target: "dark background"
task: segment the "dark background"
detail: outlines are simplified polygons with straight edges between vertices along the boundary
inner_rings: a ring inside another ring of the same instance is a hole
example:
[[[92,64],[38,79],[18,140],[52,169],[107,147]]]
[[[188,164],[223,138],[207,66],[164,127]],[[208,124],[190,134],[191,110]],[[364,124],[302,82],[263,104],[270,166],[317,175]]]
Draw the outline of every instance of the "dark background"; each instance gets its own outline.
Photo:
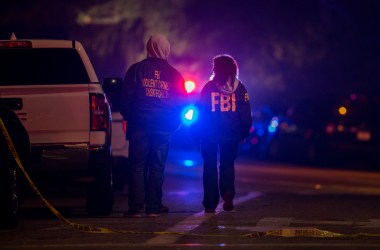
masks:
[[[66,1],[52,0],[47,1],[39,0],[2,1],[0,12],[0,39],[8,39],[13,31],[18,38],[76,39],[83,43],[94,64],[100,81],[105,77],[114,76],[122,77],[128,66],[145,57],[145,43],[150,34],[159,32],[167,35],[172,44],[172,51],[169,60],[185,77],[196,81],[200,89],[210,76],[212,59],[216,54],[227,53],[235,57],[239,65],[241,79],[249,91],[253,108],[268,105],[274,108],[292,104],[300,99],[311,98],[322,102],[326,99],[349,95],[354,92],[378,92],[380,43],[380,0],[268,0],[264,1],[226,0],[213,1],[209,0],[126,0],[88,1],[70,0]]]

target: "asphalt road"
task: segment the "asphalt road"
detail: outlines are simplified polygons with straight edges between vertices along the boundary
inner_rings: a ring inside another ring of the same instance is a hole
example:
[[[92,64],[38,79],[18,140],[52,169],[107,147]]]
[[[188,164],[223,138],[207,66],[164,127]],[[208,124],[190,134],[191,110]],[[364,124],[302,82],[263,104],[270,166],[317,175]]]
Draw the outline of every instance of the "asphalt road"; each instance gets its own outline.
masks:
[[[220,205],[215,214],[204,214],[202,204],[202,162],[198,151],[187,151],[171,150],[167,167],[164,188],[164,202],[171,210],[157,218],[123,218],[123,212],[127,211],[127,199],[128,189],[126,185],[115,193],[116,200],[113,213],[103,217],[90,217],[85,214],[83,192],[69,188],[52,195],[48,190],[40,190],[49,193],[48,200],[70,221],[68,223],[56,218],[37,197],[31,197],[24,202],[21,211],[21,219],[17,229],[8,231],[0,231],[0,249],[218,249],[223,248],[234,249],[380,249],[380,173],[355,170],[331,169],[326,167],[319,169],[308,166],[293,165],[249,160],[242,157],[237,160],[236,169],[236,182],[237,196],[235,200],[235,209],[231,212],[223,212]],[[74,225],[87,226],[87,229],[100,229],[100,233],[78,230]]]

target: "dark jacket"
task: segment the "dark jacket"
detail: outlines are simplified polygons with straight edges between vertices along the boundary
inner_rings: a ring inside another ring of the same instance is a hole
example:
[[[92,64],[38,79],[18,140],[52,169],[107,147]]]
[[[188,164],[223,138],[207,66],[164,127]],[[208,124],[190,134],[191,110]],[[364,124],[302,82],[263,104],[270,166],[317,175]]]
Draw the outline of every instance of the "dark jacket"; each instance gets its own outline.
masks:
[[[199,112],[198,121],[193,125],[192,132],[193,136],[197,139],[209,139],[219,142],[229,140],[241,140],[247,138],[252,124],[251,109],[248,94],[244,86],[240,81],[236,81],[235,88],[230,91],[224,90],[213,80],[206,83],[202,90],[200,99],[197,105]]]
[[[121,112],[123,119],[127,121],[127,131],[132,130],[136,128],[168,132],[173,132],[181,125],[181,111],[187,103],[187,94],[184,85],[184,80],[180,73],[175,69],[164,59],[149,57],[144,60],[133,65],[127,70],[124,80],[122,91],[122,101]]]

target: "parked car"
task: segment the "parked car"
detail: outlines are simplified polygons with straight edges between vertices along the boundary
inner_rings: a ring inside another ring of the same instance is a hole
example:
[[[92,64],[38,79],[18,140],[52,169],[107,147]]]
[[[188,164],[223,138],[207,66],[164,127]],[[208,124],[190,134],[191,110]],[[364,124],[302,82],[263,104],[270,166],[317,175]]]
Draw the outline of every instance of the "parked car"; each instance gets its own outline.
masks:
[[[129,142],[126,138],[127,123],[123,119],[122,115],[120,113],[121,94],[121,90],[123,79],[118,77],[105,78],[102,85],[108,100],[110,104],[112,117],[112,132],[111,141],[113,161],[113,172],[114,188],[116,191],[123,190],[126,183],[127,183],[127,179],[129,163],[128,159],[129,151]]]
[[[333,108],[333,116],[327,122],[325,126],[325,130],[327,147],[330,153],[329,157],[339,161],[344,161],[346,160],[363,162],[364,165],[369,165],[373,168],[380,163],[379,155],[380,151],[380,95],[372,93],[353,93],[348,96],[340,100]]]
[[[113,203],[112,158],[111,134],[112,128],[110,106],[90,60],[81,42],[73,40],[47,40],[17,39],[14,35],[10,40],[0,40],[0,57],[2,61],[2,73],[0,77],[0,102],[14,111],[27,131],[30,141],[32,163],[29,170],[33,177],[41,177],[38,185],[51,184],[59,184],[63,186],[82,185],[86,188],[86,209],[89,214],[108,214],[112,212]],[[50,179],[51,175],[59,178]]]
[[[267,154],[270,159],[295,162],[295,163],[322,164],[325,159],[325,149],[326,151],[324,126],[329,116],[329,107],[327,103],[308,99],[310,100],[303,100],[286,108],[284,112],[273,117],[271,123],[273,135],[268,145]]]
[[[366,165],[371,165],[375,167],[377,156],[380,152],[380,137],[379,133],[380,119],[380,100],[379,96],[371,94],[362,94],[354,93],[347,97],[336,97],[330,100],[304,100],[286,108],[285,112],[274,115],[268,124],[268,130],[272,132],[269,142],[265,147],[265,151],[269,159],[319,165],[348,165],[353,162],[359,161]]]
[[[250,156],[256,159],[267,159],[268,156],[267,153],[269,145],[276,131],[276,122],[277,120],[275,112],[270,106],[264,106],[252,110],[252,126],[249,132],[249,137],[241,144],[240,150],[242,154]]]

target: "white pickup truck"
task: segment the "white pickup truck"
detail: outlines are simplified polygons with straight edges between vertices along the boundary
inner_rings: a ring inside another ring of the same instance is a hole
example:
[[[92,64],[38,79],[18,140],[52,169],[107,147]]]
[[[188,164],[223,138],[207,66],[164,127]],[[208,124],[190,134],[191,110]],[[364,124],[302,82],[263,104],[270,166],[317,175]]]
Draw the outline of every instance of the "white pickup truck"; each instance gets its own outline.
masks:
[[[0,104],[5,105],[15,112],[28,132],[31,147],[32,163],[29,169],[32,173],[58,173],[63,181],[66,176],[75,177],[75,183],[85,183],[87,188],[86,195],[86,209],[89,214],[104,215],[112,212],[113,203],[112,158],[111,133],[112,129],[112,118],[109,104],[89,58],[80,42],[72,40],[29,40],[16,38],[8,40],[0,40],[0,57],[2,61],[0,80]]]

